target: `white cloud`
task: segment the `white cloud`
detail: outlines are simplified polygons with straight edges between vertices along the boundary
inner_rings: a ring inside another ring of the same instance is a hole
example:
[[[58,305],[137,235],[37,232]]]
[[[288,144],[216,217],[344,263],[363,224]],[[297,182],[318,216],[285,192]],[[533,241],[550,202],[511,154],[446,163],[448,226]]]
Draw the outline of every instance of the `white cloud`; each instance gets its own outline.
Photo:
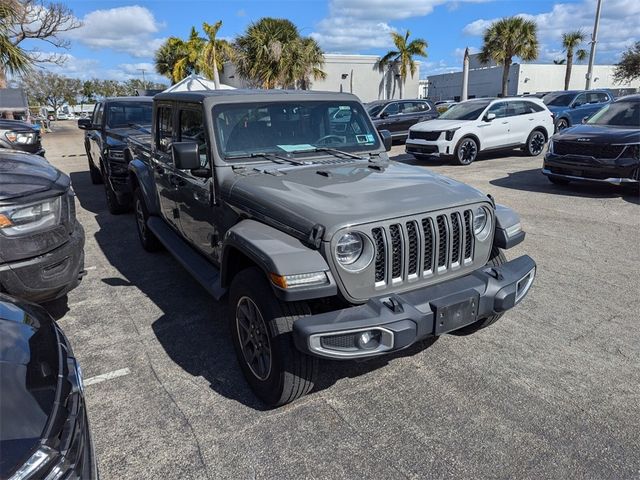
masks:
[[[152,12],[144,7],[134,5],[102,10],[96,10],[89,13],[82,19],[82,27],[67,34],[68,37],[93,49],[107,49],[119,52],[123,52],[139,58],[152,56],[164,39],[155,36],[164,25],[156,20]]]
[[[523,13],[518,16],[536,21],[538,28],[538,35],[541,45],[539,58],[544,61],[550,61],[562,55],[561,48],[561,37],[563,32],[578,30],[582,30],[585,34],[587,40],[582,47],[588,50],[592,32],[597,0],[583,0],[578,3],[556,3],[549,12],[533,15]],[[617,61],[621,53],[629,46],[640,39],[640,31],[637,20],[640,16],[640,0],[608,0],[603,3],[598,37],[596,63],[609,63]],[[486,28],[498,18],[480,19],[470,23],[464,27],[463,32],[473,36],[481,36]]]
[[[386,48],[391,46],[390,32],[397,30],[389,23],[393,21],[425,16],[431,13],[436,6],[447,3],[447,0],[329,0],[329,16],[319,22],[311,35],[327,52],[357,52],[372,48]],[[478,3],[492,0],[458,0],[447,4],[454,9],[460,2],[471,2]]]

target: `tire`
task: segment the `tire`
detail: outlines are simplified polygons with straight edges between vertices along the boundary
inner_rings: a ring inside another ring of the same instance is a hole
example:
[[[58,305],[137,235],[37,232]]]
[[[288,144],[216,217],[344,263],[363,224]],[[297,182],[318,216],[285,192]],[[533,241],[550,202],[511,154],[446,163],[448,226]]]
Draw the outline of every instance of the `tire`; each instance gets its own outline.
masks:
[[[248,383],[255,395],[268,406],[275,407],[289,403],[306,394],[313,388],[318,366],[318,359],[304,354],[295,347],[292,336],[293,323],[298,319],[311,314],[308,305],[303,302],[281,302],[275,296],[263,272],[256,267],[250,267],[238,273],[232,281],[229,298],[229,324],[231,335],[239,364]],[[254,356],[258,350],[260,357]]]
[[[503,313],[495,315],[479,320],[473,323],[451,333],[455,335],[464,336],[473,334],[480,330],[488,327],[498,321],[502,317]],[[490,257],[486,265],[489,266],[499,266],[507,262],[507,260],[503,252],[499,248],[494,246],[491,252]]]
[[[533,130],[528,137],[526,144],[523,148],[524,153],[532,157],[540,155],[543,151],[546,143],[546,138],[543,132],[539,130]]]
[[[162,245],[154,234],[150,230],[147,225],[147,222],[149,218],[149,214],[142,193],[138,187],[134,192],[134,210],[136,221],[136,228],[141,243],[144,249],[148,252],[154,252],[161,249]]]
[[[96,185],[104,183],[103,182],[103,178],[101,173],[99,169],[95,167],[93,163],[91,158],[90,153],[87,152],[89,171],[92,184]]]
[[[458,143],[455,148],[454,153],[454,158],[457,164],[462,165],[468,165],[472,163],[476,160],[479,150],[478,143],[474,138],[470,137],[463,137]]]
[[[567,185],[571,182],[569,180],[559,177],[551,175],[547,176],[547,177],[550,182],[556,185]]]
[[[570,127],[569,121],[568,120],[564,118],[560,118],[555,124],[556,132],[560,132],[560,131]]]
[[[108,210],[112,215],[118,215],[126,212],[130,209],[129,205],[124,204],[120,203],[109,181],[104,181],[105,196]],[[105,169],[101,169],[102,177],[104,180],[106,177],[104,170]]]

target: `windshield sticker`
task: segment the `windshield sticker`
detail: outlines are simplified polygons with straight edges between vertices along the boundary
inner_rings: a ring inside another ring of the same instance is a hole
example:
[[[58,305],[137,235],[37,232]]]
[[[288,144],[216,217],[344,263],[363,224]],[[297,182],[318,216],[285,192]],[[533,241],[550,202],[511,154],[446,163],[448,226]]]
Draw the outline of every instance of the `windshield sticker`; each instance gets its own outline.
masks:
[[[277,147],[287,152],[302,151],[307,150],[312,151],[316,149],[316,147],[312,145],[308,144],[298,144],[296,145],[277,145]]]
[[[364,134],[360,135],[356,135],[356,141],[361,144],[367,144],[374,143],[374,138],[372,134]]]

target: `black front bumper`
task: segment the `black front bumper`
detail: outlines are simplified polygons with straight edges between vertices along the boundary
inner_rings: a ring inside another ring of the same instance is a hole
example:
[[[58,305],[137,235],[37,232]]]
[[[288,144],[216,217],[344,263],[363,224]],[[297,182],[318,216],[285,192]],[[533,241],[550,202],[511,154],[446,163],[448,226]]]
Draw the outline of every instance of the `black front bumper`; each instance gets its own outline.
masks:
[[[46,302],[63,296],[78,285],[84,273],[84,245],[85,239],[84,230],[78,221],[68,242],[52,251],[34,258],[0,265],[0,289],[14,296],[34,302]]]
[[[403,293],[374,298],[362,305],[302,318],[295,322],[293,328],[295,346],[302,352],[317,356],[338,359],[369,357],[404,349],[422,339],[454,331],[483,319],[502,313],[512,308],[526,296],[535,275],[536,264],[529,256],[525,255],[497,267],[487,267],[477,270],[466,276]],[[361,349],[355,350],[342,348],[349,342],[349,336],[371,330],[380,334],[380,348],[372,350]]]
[[[628,184],[635,184],[639,183],[640,167],[640,161],[632,158],[600,159],[589,157],[566,155],[556,155],[548,152],[544,160],[542,173],[547,176],[551,176],[570,180],[585,181],[617,185]]]

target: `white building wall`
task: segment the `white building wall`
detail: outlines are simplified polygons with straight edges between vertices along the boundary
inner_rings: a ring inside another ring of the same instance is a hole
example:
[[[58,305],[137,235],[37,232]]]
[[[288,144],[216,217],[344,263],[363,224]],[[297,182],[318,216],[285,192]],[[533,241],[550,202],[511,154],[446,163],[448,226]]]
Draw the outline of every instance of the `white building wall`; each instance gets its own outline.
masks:
[[[502,75],[503,71],[502,67],[491,67],[487,68],[475,69],[469,71],[469,98],[492,97],[498,96],[501,92]],[[461,97],[462,87],[462,72],[454,72],[446,74],[434,75],[428,77],[428,97],[433,101],[455,99]],[[509,72],[508,95],[517,95],[519,65],[512,65]]]
[[[396,98],[400,97],[399,79],[390,71],[380,72],[377,67],[377,63],[380,57],[372,55],[350,55],[324,54],[325,62],[323,69],[327,75],[325,80],[312,81],[310,89],[320,91],[340,91],[353,93],[359,97],[361,101],[368,102],[379,99]],[[237,75],[233,64],[227,63],[220,79],[222,83],[238,88],[246,88],[250,85]],[[418,70],[413,77],[409,76],[404,85],[404,98],[416,98],[418,90],[419,72]]]

